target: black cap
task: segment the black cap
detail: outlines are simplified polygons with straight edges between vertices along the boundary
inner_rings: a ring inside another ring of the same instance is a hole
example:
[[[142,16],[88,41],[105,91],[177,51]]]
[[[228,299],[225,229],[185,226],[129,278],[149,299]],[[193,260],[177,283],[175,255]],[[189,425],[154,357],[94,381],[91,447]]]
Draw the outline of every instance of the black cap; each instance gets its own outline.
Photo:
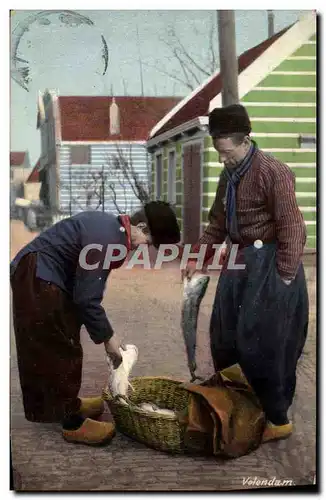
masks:
[[[151,201],[144,205],[144,209],[148,224],[148,227],[152,238],[153,244],[157,249],[160,244],[175,244],[180,242],[181,235],[180,234],[180,230],[174,210],[169,203],[162,201]]]
[[[209,132],[212,137],[227,136],[236,133],[243,133],[248,136],[252,130],[249,116],[245,107],[239,104],[234,104],[223,108],[214,108],[209,115]]]

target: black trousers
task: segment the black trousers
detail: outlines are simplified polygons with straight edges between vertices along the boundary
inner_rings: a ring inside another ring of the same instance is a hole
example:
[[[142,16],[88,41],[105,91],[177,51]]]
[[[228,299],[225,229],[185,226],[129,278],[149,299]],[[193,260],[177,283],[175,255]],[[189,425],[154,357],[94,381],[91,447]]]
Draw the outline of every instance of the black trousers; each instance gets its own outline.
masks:
[[[235,270],[224,267],[219,278],[211,319],[210,328],[211,351],[215,369],[219,371],[237,362],[260,401],[267,418],[277,425],[287,423],[287,412],[292,403],[296,385],[296,368],[306,340],[309,317],[309,301],[303,265],[301,263],[295,278],[289,286],[284,283],[278,273],[276,265],[276,244],[266,244],[260,249],[250,246],[239,250],[237,262],[245,266],[244,270]]]

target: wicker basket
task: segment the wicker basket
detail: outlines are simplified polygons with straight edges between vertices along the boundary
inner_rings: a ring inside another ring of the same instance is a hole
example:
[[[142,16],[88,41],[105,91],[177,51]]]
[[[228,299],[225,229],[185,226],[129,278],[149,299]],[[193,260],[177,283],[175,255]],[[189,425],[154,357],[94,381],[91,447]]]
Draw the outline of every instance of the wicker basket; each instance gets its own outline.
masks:
[[[104,399],[107,403],[115,421],[118,430],[128,436],[155,449],[172,453],[182,453],[184,450],[184,427],[179,421],[179,416],[187,410],[188,402],[190,397],[189,392],[181,387],[182,381],[172,379],[163,377],[136,377],[131,380],[134,391],[129,388],[128,395],[128,406],[124,404],[117,398],[113,398],[110,392],[106,388],[103,392]],[[153,403],[159,407],[175,411],[178,415],[161,415],[141,409],[135,406],[145,402]]]

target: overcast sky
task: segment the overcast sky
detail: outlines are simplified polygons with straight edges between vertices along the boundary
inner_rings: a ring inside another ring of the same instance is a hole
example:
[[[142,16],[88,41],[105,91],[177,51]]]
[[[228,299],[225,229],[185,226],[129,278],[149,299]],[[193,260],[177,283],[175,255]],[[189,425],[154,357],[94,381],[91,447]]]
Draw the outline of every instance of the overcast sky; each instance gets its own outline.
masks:
[[[58,90],[61,95],[110,95],[112,86],[115,95],[141,95],[139,55],[143,63],[144,94],[162,96],[171,95],[186,96],[189,92],[186,86],[160,73],[160,69],[182,76],[177,62],[164,42],[167,38],[168,27],[172,26],[189,52],[197,62],[207,67],[207,55],[209,51],[209,28],[213,24],[215,30],[214,41],[218,55],[218,44],[216,28],[217,20],[216,12],[206,10],[190,11],[116,11],[76,11],[94,21],[94,26],[67,27],[60,23],[58,15],[53,13],[47,17],[51,24],[33,23],[19,41],[18,55],[29,62],[31,80],[28,92],[11,79],[11,150],[29,150],[32,165],[37,161],[40,153],[40,133],[36,130],[37,98],[39,90],[43,91],[47,88]],[[267,10],[237,10],[236,15],[236,41],[238,55],[267,38]],[[275,30],[278,31],[297,20],[303,11],[275,11]],[[15,11],[12,17],[11,31],[17,29],[25,19],[38,11]],[[106,76],[102,76],[104,65],[102,58],[102,34],[108,44],[109,60]],[[139,35],[139,45],[137,41],[137,28]]]

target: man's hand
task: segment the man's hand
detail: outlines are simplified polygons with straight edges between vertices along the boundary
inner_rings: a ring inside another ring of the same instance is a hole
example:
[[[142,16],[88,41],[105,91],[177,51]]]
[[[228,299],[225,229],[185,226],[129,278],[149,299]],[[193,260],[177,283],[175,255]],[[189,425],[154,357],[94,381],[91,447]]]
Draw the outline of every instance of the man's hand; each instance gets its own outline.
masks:
[[[108,341],[104,342],[105,350],[107,355],[110,359],[112,362],[114,370],[115,369],[119,367],[122,362],[122,356],[119,347],[121,347],[119,342],[117,339],[116,335],[114,334]]]
[[[197,262],[191,261],[187,263],[186,268],[181,271],[181,277],[182,281],[186,278],[190,280],[192,277],[197,271],[196,266]]]

